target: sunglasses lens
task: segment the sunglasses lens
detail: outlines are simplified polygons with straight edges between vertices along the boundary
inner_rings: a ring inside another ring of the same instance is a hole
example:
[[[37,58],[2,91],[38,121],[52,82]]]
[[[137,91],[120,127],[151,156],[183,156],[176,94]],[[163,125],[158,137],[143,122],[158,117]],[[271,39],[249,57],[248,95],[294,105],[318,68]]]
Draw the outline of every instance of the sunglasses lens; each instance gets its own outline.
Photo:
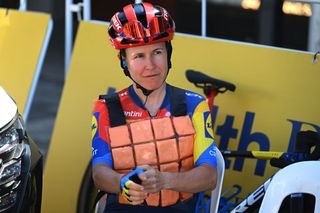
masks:
[[[128,22],[124,27],[123,31],[124,35],[128,38],[141,38],[145,37],[145,33],[143,28],[141,24],[142,23],[136,22]]]

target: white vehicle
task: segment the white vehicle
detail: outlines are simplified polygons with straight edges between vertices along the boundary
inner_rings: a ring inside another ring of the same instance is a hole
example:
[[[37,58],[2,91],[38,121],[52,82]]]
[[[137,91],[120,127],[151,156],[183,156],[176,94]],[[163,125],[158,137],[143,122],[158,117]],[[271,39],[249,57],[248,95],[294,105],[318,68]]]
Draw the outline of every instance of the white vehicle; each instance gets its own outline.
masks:
[[[26,132],[22,118],[18,111],[17,105],[14,101],[0,85],[0,212],[16,212],[39,213],[41,209],[42,178],[43,164],[42,156],[38,148]]]

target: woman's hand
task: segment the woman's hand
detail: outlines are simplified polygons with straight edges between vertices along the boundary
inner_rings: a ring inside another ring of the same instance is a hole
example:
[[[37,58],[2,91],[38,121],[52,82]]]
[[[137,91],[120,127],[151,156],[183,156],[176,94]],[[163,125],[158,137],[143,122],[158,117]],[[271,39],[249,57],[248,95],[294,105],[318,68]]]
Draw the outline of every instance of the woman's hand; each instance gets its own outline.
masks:
[[[140,174],[139,173],[139,177],[142,181],[142,184],[141,184],[144,188],[145,191],[149,193],[156,193],[165,188],[166,182],[166,177],[165,173],[161,172],[155,167],[154,167],[147,165],[143,165],[138,167],[144,170],[144,172]]]
[[[144,190],[144,187],[140,185],[141,181],[138,176],[140,174],[144,172],[142,169],[138,168],[123,177],[122,176],[120,183],[121,194],[129,203],[133,205],[137,205],[143,203],[146,198],[147,194]]]
[[[122,196],[132,205],[137,205],[142,204],[147,197],[147,193],[144,191],[144,187],[133,182],[131,182],[126,185],[126,190],[123,190],[122,192]]]
[[[137,176],[142,180],[142,185],[145,191],[149,193],[154,193],[158,192],[163,189],[168,189],[180,192],[186,192],[197,193],[203,191],[212,190],[215,188],[217,180],[217,169],[208,164],[204,163],[188,171],[184,172],[160,172],[158,169],[148,165],[144,166],[138,166],[145,171]]]

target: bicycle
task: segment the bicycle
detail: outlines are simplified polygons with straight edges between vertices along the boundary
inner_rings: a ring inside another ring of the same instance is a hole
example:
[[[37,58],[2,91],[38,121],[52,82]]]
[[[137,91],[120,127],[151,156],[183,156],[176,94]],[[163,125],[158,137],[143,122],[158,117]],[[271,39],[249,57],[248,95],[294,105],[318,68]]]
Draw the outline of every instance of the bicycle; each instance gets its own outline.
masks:
[[[318,160],[320,157],[320,134],[312,131],[300,131],[297,136],[294,152],[282,152],[260,151],[242,151],[220,150],[224,157],[238,157],[270,160],[271,166],[282,169],[294,163],[302,161]],[[215,118],[213,114],[214,98],[220,93],[228,91],[234,92],[236,88],[234,84],[208,76],[198,71],[190,70],[186,70],[186,78],[197,87],[202,88],[205,95],[208,101],[210,112]],[[231,212],[255,212],[259,211],[260,206],[270,183],[271,183],[273,176],[272,176],[260,186],[252,193],[247,196],[242,202],[226,203],[236,196],[241,188],[237,187],[237,191],[229,197],[220,197],[219,213],[229,212],[231,208],[233,208]],[[299,212],[312,211],[312,209],[304,208],[303,203],[303,198],[309,200],[313,198],[308,195],[296,193],[291,195],[289,200],[283,202],[288,203],[281,207],[285,212],[289,208],[291,212]],[[207,209],[208,204],[202,203],[204,209]],[[312,147],[314,147],[313,151],[311,152]]]

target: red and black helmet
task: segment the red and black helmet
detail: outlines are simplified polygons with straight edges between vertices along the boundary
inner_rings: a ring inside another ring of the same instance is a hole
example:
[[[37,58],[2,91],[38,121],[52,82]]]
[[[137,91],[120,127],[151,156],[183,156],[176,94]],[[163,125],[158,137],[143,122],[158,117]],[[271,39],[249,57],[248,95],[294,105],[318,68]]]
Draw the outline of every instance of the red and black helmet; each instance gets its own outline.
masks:
[[[174,35],[175,29],[175,24],[173,20],[167,11],[162,7],[145,2],[137,4],[130,4],[124,7],[122,11],[118,12],[112,17],[108,31],[109,38],[113,46],[117,49],[123,49],[131,47],[139,46],[172,40]]]

